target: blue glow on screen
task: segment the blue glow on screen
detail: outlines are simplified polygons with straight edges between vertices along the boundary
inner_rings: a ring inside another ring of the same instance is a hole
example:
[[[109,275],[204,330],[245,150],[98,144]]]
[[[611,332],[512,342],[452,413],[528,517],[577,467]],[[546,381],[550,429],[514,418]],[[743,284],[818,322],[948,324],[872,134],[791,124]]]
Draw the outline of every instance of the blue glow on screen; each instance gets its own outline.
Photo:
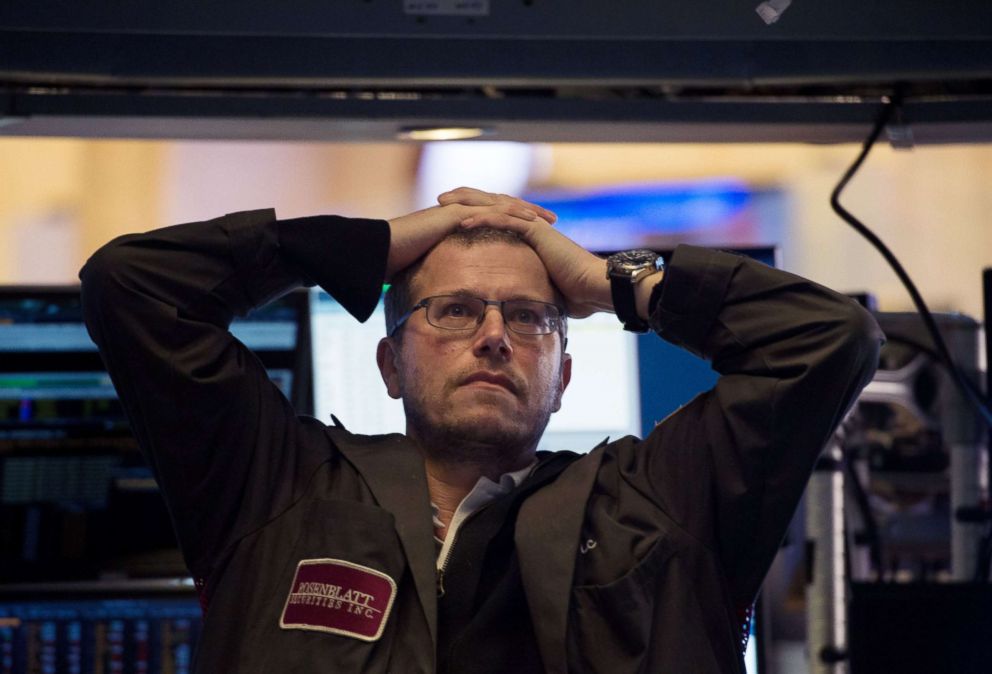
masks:
[[[701,181],[613,187],[584,191],[578,190],[533,192],[524,197],[556,212],[559,217],[558,226],[561,231],[588,248],[606,250],[633,245],[648,245],[660,238],[717,230],[730,230],[744,224],[751,218],[750,208],[755,194],[743,181],[729,179]]]

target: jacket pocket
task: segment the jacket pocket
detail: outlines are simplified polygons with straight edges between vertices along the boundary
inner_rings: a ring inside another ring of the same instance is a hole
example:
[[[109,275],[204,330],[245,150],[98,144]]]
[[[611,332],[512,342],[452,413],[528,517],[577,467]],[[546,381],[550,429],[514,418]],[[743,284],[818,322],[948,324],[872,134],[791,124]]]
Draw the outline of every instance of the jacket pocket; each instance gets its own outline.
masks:
[[[579,649],[591,660],[585,663],[591,671],[605,671],[628,672],[639,670],[639,662],[648,650],[654,605],[656,580],[674,551],[666,542],[665,536],[656,540],[644,558],[624,575],[610,583],[599,585],[580,585],[573,589],[570,617],[569,640],[571,644],[585,644]],[[607,663],[595,663],[599,658],[608,655],[609,667],[603,668]]]
[[[706,609],[701,604],[709,575],[699,573],[706,564],[701,562],[699,551],[689,550],[673,541],[674,536],[663,536],[657,540],[642,560],[627,573],[611,583],[599,585],[580,585],[573,589],[567,641],[570,669],[593,673],[624,674],[646,672],[669,674],[724,672],[714,656],[715,646],[708,637]]]

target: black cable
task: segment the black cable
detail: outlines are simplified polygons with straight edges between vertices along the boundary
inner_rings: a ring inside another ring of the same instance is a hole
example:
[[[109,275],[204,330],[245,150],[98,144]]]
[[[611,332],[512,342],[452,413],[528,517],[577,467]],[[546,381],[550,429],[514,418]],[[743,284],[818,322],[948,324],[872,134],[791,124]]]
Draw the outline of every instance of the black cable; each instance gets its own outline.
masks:
[[[859,155],[845,173],[831,194],[830,203],[836,214],[872,244],[887,261],[907,290],[932,340],[941,359],[953,375],[952,379],[965,399],[976,409],[981,419],[992,429],[992,411],[986,401],[969,386],[967,378],[956,365],[930,311],[916,287],[900,263],[880,238],[841,205],[839,199],[842,192],[864,161],[893,113],[901,105],[901,97],[898,93],[887,101],[880,113],[871,132],[865,142]],[[980,557],[976,575],[984,579],[981,562],[987,552],[992,546],[992,530],[980,546]]]
[[[986,424],[992,429],[992,412],[987,407],[987,403],[975,394],[966,378],[954,362],[930,311],[915,285],[899,262],[888,248],[876,235],[840,204],[839,199],[841,193],[861,165],[890,118],[893,110],[899,105],[899,101],[894,97],[884,107],[860,154],[844,175],[832,193],[830,203],[834,211],[878,250],[890,265],[907,290],[933,341],[940,358],[954,376],[954,380],[965,399],[973,404]]]
[[[879,530],[878,523],[871,508],[867,492],[856,470],[853,448],[845,448],[843,466],[845,475],[849,483],[854,496],[855,502],[861,515],[864,530],[860,533],[864,537],[863,541],[855,541],[862,544],[866,542],[869,548],[869,558],[878,575],[876,579],[879,583],[883,581],[885,571],[883,567],[882,540]]]

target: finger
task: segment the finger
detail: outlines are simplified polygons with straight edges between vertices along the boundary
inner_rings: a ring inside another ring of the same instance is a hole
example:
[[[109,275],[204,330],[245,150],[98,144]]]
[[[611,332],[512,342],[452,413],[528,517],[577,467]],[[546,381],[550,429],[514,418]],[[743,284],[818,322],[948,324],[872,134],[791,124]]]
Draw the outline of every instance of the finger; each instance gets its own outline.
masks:
[[[507,214],[524,220],[533,221],[538,219],[538,214],[533,210],[527,207],[522,206],[515,204],[511,204],[506,211]]]
[[[514,205],[516,209],[512,212],[519,213],[525,211],[532,212],[550,224],[554,224],[557,220],[557,215],[553,212],[538,205],[519,198],[503,194],[495,194],[468,187],[460,187],[439,195],[437,200],[440,205],[458,204],[472,206],[493,206],[501,203]]]
[[[504,198],[512,202],[518,206],[530,211],[533,211],[536,215],[550,224],[554,224],[557,220],[556,214],[551,211],[531,202],[518,198],[505,195],[499,195],[500,198]]]
[[[504,199],[500,203],[486,206],[469,206],[468,208],[475,212],[470,214],[475,215],[489,213],[503,213],[524,220],[533,221],[539,219],[539,215],[524,202],[517,200]],[[464,205],[460,201],[457,205]]]
[[[558,218],[554,212],[544,208],[537,205],[530,206],[537,212],[538,216],[545,220],[547,222],[552,225],[556,223]]]
[[[533,211],[541,218],[553,225],[557,220],[557,215],[553,212],[538,205],[510,195],[489,193],[481,190],[465,187],[460,187],[439,195],[438,203],[442,205],[458,204],[476,206],[487,206],[499,203],[511,203],[523,208]]]
[[[477,223],[484,223],[499,227],[515,220],[526,221],[532,223],[539,220],[538,214],[531,209],[519,204],[517,200],[504,199],[500,204],[486,207],[469,207],[473,212],[467,213],[466,217],[475,217]]]
[[[473,206],[486,206],[493,205],[496,200],[495,195],[479,190],[472,188],[464,187],[460,187],[444,193],[438,196],[438,203],[441,205],[459,204]]]

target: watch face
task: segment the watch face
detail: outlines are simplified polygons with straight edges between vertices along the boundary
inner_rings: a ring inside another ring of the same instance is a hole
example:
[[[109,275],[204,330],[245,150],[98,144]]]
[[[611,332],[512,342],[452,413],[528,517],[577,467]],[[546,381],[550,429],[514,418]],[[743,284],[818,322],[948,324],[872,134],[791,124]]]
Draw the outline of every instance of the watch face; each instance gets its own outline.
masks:
[[[653,270],[664,268],[660,256],[654,251],[642,249],[622,251],[608,257],[608,274],[613,275],[632,276],[635,272],[649,268]]]

